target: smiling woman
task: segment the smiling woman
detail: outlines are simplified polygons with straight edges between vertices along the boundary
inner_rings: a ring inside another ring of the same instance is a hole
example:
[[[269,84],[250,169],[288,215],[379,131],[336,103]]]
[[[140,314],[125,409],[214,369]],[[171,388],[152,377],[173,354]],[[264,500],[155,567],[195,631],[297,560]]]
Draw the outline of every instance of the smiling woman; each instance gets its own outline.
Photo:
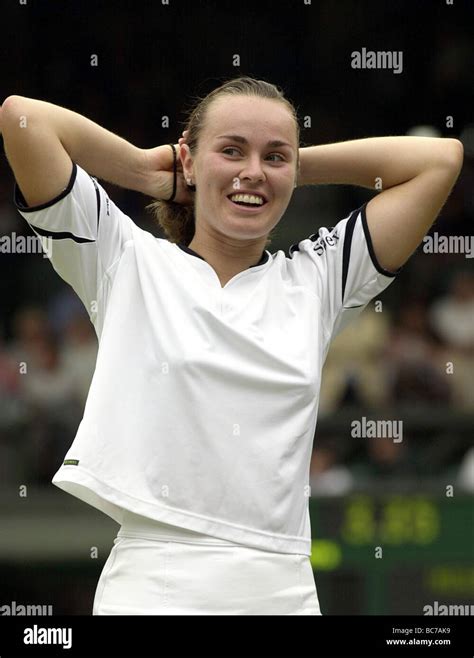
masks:
[[[265,249],[270,234],[287,209],[296,181],[312,180],[313,171],[327,171],[330,152],[324,147],[325,166],[315,166],[319,146],[299,172],[299,128],[294,109],[273,84],[242,77],[224,84],[200,102],[190,115],[188,130],[176,145],[140,150],[78,114],[51,104],[13,98],[1,116],[6,150],[16,177],[14,199],[19,212],[37,234],[54,240],[50,263],[82,300],[99,338],[99,355],[83,417],[75,438],[51,483],[111,516],[121,527],[98,583],[93,614],[322,614],[309,558],[312,546],[308,499],[308,476],[318,408],[322,368],[331,340],[392,282],[396,274],[380,268],[372,243],[364,206],[315,234],[273,254]],[[159,197],[158,218],[169,239],[157,238],[141,228],[115,204],[94,175]],[[62,185],[46,199],[42,183],[58,171]],[[19,128],[18,119],[25,114],[34,130]],[[436,161],[436,172],[452,167]],[[197,188],[193,198],[183,181]]]
[[[276,85],[244,76],[227,81],[196,103],[189,113],[185,128],[186,140],[180,140],[182,172],[178,172],[178,176],[185,179],[190,189],[196,189],[194,202],[188,205],[157,199],[147,206],[170,241],[190,247],[215,252],[218,244],[227,251],[227,257],[246,258],[247,265],[257,261],[263,249],[271,243],[272,230],[283,214],[290,200],[299,166],[299,148],[300,131],[296,109]],[[222,198],[217,202],[217,196],[222,190],[227,198],[235,194],[258,194],[266,202],[254,208],[242,205],[249,202],[249,198],[235,197],[229,207]],[[228,220],[227,208],[235,210],[234,218],[260,214],[264,220],[250,228],[240,222],[239,228]],[[210,164],[214,166],[211,172],[206,167]],[[221,180],[224,190],[218,189]]]

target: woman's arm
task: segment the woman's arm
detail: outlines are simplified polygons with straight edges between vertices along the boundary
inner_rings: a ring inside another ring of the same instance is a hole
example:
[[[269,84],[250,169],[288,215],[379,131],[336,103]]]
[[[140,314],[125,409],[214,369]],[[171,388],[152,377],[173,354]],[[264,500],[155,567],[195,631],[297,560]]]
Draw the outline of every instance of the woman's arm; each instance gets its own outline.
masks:
[[[135,146],[83,116],[66,108],[45,101],[19,96],[10,96],[4,102],[2,108],[2,119],[4,138],[12,143],[28,142],[29,131],[38,136],[42,133],[56,136],[71,159],[93,176],[131,190],[141,191],[147,177],[145,151]]]
[[[463,160],[463,145],[458,139],[400,136],[370,138],[326,145],[300,148],[300,170],[297,185],[318,184],[341,184],[356,185],[382,191],[368,202],[366,210],[367,221],[376,257],[382,267],[392,272],[402,266],[419,245],[438,215],[459,175]]]
[[[457,161],[462,153],[462,143],[455,139],[441,138],[401,136],[390,136],[361,139],[338,143],[300,148],[300,173],[298,177],[298,185],[319,184],[341,184],[354,185],[379,190],[384,190],[408,181],[431,167]]]

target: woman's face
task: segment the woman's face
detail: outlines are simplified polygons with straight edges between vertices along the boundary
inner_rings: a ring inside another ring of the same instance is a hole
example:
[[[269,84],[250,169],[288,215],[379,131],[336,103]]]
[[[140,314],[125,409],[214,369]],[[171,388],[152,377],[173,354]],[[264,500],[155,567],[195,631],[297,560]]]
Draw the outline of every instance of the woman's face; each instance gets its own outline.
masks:
[[[296,182],[298,146],[294,118],[281,102],[256,97],[228,95],[215,100],[209,108],[205,127],[200,136],[197,152],[193,160],[186,146],[183,167],[187,178],[191,177],[196,187],[196,203],[195,208],[196,226],[217,237],[253,242],[267,236],[282,217],[289,203]],[[266,202],[255,211],[250,212],[230,200],[228,196],[240,192],[253,192],[264,196]]]

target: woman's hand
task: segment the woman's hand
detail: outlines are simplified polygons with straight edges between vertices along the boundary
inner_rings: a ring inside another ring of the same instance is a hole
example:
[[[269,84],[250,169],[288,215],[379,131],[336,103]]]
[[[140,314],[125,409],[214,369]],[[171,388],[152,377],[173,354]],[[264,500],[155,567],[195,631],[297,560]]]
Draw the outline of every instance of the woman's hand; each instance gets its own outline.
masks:
[[[145,158],[145,181],[141,191],[154,199],[167,200],[171,197],[173,189],[173,153],[170,145],[164,145],[148,149],[143,149],[143,153]],[[182,166],[180,155],[180,146],[185,143],[188,131],[183,131],[182,136],[175,145],[177,170],[177,181],[176,194],[173,202],[179,203],[183,205],[193,205],[195,193],[189,189],[185,181]]]

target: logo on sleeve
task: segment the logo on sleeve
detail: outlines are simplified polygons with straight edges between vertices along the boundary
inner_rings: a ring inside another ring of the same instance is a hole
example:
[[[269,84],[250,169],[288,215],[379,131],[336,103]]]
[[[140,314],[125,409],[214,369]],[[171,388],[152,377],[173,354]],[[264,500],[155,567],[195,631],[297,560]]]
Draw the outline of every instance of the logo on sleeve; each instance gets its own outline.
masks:
[[[332,234],[328,234],[327,236],[321,236],[316,239],[313,249],[317,254],[317,255],[321,256],[329,245],[331,247],[336,245],[339,239],[339,236],[336,229]]]
[[[77,465],[79,464],[79,460],[73,459],[66,459],[65,461],[64,459],[63,465]]]

